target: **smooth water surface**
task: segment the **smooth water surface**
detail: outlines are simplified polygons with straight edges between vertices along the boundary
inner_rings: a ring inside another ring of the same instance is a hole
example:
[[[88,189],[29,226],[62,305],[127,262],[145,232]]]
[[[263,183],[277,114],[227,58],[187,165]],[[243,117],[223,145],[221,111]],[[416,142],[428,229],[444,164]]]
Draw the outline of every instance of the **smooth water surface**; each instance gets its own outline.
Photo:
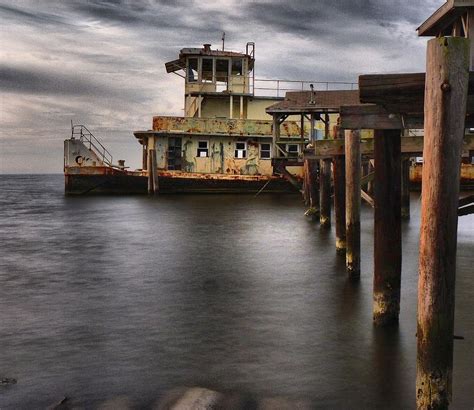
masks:
[[[403,267],[401,317],[399,329],[374,329],[372,325],[373,211],[364,205],[362,212],[362,274],[360,283],[348,282],[344,259],[335,254],[334,228],[327,232],[303,216],[304,207],[299,196],[176,195],[153,197],[64,197],[62,175],[46,176],[0,176],[0,377],[16,378],[19,383],[0,387],[0,409],[24,409],[45,408],[66,396],[84,408],[94,408],[109,398],[126,395],[137,408],[147,408],[176,386],[198,386],[251,395],[256,398],[283,396],[293,401],[302,400],[316,408],[414,408],[416,355],[416,305],[419,223],[419,193],[412,193],[412,219],[403,226]],[[455,333],[466,338],[455,342],[454,409],[474,408],[474,215],[459,218],[456,323]]]

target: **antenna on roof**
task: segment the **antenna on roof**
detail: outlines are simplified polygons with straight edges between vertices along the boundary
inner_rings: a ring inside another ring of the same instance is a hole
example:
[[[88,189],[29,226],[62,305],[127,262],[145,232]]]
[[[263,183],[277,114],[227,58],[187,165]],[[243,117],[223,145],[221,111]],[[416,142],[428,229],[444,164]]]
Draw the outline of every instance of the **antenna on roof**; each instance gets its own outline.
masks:
[[[222,35],[222,51],[224,51],[225,37],[225,32],[223,32]]]

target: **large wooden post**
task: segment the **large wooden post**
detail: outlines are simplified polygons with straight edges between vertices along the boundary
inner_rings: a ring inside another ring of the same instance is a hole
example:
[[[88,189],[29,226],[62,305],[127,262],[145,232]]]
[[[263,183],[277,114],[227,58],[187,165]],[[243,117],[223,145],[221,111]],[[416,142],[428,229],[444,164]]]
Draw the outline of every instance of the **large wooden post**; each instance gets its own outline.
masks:
[[[273,158],[276,158],[280,156],[278,151],[277,144],[280,139],[280,118],[278,114],[273,114],[272,138],[272,154]]]
[[[323,159],[320,163],[320,226],[323,228],[330,228],[331,224],[331,159]]]
[[[336,253],[344,253],[346,249],[346,223],[345,214],[346,210],[345,199],[345,160],[344,156],[340,155],[333,158],[334,197],[335,228],[336,242]],[[340,129],[337,125],[333,130],[334,134],[334,139],[344,139],[344,131]]]
[[[147,141],[146,143],[144,139],[143,141],[143,145],[142,162],[142,170],[147,170],[148,166],[148,154]]]
[[[424,161],[422,175],[422,198],[419,263],[417,341],[417,370],[416,393],[418,409],[444,409],[448,407],[452,394],[453,338],[455,297],[455,270],[457,239],[457,215],[460,171],[461,148],[464,130],[468,84],[469,50],[469,40],[457,37],[442,37],[428,41],[424,113]]]
[[[324,159],[320,161],[320,226],[323,228],[330,228],[331,224],[331,159]],[[326,112],[324,121],[325,125],[325,139],[329,139],[329,116]]]
[[[158,193],[158,185],[157,166],[155,144],[155,137],[149,137],[147,145],[148,153],[147,158],[148,156],[148,194],[154,194]]]
[[[401,251],[401,130],[375,130],[374,142],[375,173],[374,178],[374,256],[373,319],[375,325],[387,325],[398,322],[400,305],[401,265],[402,256]]]
[[[402,219],[410,219],[410,178],[409,174],[410,170],[410,158],[402,158],[401,184],[401,215]]]
[[[319,198],[318,181],[318,177],[317,175],[318,171],[317,167],[318,163],[317,160],[308,160],[308,165],[310,177],[310,185],[309,189],[310,201],[310,206],[316,213],[319,212]]]
[[[359,130],[345,131],[345,154],[346,188],[346,266],[348,274],[352,278],[360,278],[360,216],[361,196],[360,189],[361,167],[360,138],[360,134]]]

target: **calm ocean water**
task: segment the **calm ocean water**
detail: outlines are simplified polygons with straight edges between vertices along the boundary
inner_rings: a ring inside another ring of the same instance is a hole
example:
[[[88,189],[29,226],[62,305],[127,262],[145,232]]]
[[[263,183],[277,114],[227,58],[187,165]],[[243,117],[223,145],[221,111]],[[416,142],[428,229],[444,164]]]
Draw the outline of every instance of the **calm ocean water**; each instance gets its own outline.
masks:
[[[136,408],[149,408],[171,389],[182,386],[199,386],[251,396],[257,400],[279,396],[308,403],[314,408],[414,408],[416,353],[416,304],[419,225],[419,194],[412,193],[412,219],[403,225],[403,266],[401,316],[399,329],[374,329],[372,325],[373,219],[371,208],[362,206],[362,277],[357,285],[346,279],[344,259],[335,254],[334,231],[325,232],[303,216],[304,208],[298,196],[275,196],[195,195],[148,197],[95,197],[73,198],[63,196],[63,176],[24,176],[0,176],[0,377],[17,378],[17,384],[0,386],[0,409],[43,409],[66,396],[82,408],[95,408],[112,397],[126,396]],[[455,333],[466,338],[455,342],[454,385],[454,406],[457,410],[474,408],[474,216],[459,218],[456,318]]]

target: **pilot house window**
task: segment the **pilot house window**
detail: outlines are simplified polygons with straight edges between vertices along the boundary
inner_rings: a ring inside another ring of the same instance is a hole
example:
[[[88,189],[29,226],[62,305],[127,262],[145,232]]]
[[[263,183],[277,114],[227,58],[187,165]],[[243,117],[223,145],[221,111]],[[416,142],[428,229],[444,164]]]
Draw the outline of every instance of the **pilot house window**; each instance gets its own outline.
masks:
[[[214,81],[213,74],[213,59],[206,58],[202,58],[202,76],[201,78],[202,82],[212,82]]]
[[[198,142],[197,157],[208,157],[208,141],[200,141]]]
[[[188,61],[188,82],[197,82],[198,80],[198,59],[196,58],[189,58]]]
[[[246,142],[236,142],[235,145],[235,158],[241,158],[239,159],[246,158]]]

